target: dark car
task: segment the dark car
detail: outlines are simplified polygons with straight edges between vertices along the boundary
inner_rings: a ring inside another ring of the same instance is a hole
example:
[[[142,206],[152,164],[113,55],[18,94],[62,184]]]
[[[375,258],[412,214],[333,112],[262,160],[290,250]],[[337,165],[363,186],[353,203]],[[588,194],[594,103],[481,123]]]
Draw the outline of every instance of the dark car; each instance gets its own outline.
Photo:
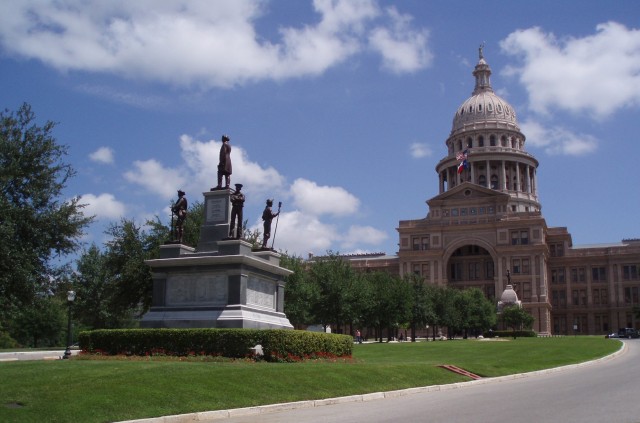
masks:
[[[618,336],[621,338],[627,338],[629,339],[634,338],[638,338],[640,337],[640,333],[636,329],[632,328],[620,328],[618,332]]]

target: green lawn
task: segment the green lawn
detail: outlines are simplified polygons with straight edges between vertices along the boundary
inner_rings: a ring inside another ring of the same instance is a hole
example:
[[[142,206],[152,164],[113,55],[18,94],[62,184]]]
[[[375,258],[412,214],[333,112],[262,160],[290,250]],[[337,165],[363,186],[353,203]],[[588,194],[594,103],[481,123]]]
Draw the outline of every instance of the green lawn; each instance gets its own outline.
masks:
[[[0,422],[104,422],[313,399],[317,399],[463,381],[468,379],[437,367],[442,364],[452,364],[486,377],[492,377],[541,369],[585,361],[612,353],[620,348],[620,342],[599,337],[565,337],[561,338],[520,338],[516,340],[492,341],[461,340],[453,341],[354,345],[354,359],[346,362],[309,362],[289,364],[280,363],[167,361],[85,360],[80,359],[0,363]]]

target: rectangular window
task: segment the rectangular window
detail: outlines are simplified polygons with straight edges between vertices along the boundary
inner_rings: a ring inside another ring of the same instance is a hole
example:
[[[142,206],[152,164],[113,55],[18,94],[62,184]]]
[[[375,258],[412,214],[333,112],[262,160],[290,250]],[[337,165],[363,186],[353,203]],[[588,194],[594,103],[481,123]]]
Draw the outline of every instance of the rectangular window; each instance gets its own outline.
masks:
[[[522,261],[522,274],[530,274],[530,260],[527,258],[523,258]]]
[[[451,216],[456,217],[458,216],[458,209],[456,208],[451,210]]]
[[[565,283],[565,275],[564,268],[553,268],[555,269],[551,269],[551,282],[560,284]]]
[[[523,245],[528,245],[529,242],[528,231],[521,231],[520,236],[522,246]]]
[[[520,259],[512,259],[512,273],[517,274],[519,274],[521,269],[520,268],[520,263],[521,263]]]
[[[429,249],[430,239],[427,235],[426,237],[422,237],[422,250],[427,250]]]
[[[638,266],[636,265],[624,265],[622,266],[623,270],[623,280],[629,281],[630,280],[637,280],[639,272],[638,271]]]
[[[560,257],[564,256],[564,248],[562,243],[554,243],[549,245],[550,253],[551,257]]]
[[[511,244],[514,245],[518,245],[519,243],[519,235],[517,231],[513,231],[512,233],[511,231]]]
[[[484,264],[486,264],[486,279],[493,279],[494,277],[494,265],[493,261],[488,261]]]
[[[578,290],[573,290],[572,293],[572,304],[576,306],[579,305],[579,298],[580,298]]]
[[[463,272],[462,263],[458,262],[460,263],[451,263],[450,270],[451,268],[451,279],[454,280],[462,280],[463,278]]]
[[[420,265],[418,264],[414,264],[413,267],[413,273],[416,275],[420,275]]]
[[[422,277],[427,280],[430,280],[430,276],[429,265],[428,263],[423,263],[422,266]]]
[[[420,249],[420,238],[416,237],[414,237],[413,240],[413,250],[416,251]]]
[[[594,305],[600,305],[600,289],[593,289],[592,296],[592,300]]]
[[[606,271],[605,267],[592,267],[592,281],[595,282],[606,282]]]

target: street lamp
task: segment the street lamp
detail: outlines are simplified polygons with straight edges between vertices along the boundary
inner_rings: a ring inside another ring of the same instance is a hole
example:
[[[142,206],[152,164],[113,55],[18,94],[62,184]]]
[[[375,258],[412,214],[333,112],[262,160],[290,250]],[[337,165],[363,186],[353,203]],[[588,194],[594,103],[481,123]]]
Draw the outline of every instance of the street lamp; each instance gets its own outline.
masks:
[[[62,359],[68,359],[71,355],[72,332],[71,331],[71,310],[72,304],[76,297],[76,292],[71,290],[67,292],[68,308],[68,319],[67,342],[67,346]]]

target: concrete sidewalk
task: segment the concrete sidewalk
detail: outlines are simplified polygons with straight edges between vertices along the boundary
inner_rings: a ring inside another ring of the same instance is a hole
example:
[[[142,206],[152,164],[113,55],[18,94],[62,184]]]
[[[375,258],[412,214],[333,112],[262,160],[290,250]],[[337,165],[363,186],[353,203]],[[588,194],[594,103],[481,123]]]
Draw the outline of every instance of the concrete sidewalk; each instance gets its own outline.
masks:
[[[0,362],[20,361],[29,360],[55,360],[62,359],[65,349],[60,350],[40,351],[28,351],[10,352],[6,352],[0,353]],[[80,351],[76,349],[71,350],[71,355],[77,355]]]

